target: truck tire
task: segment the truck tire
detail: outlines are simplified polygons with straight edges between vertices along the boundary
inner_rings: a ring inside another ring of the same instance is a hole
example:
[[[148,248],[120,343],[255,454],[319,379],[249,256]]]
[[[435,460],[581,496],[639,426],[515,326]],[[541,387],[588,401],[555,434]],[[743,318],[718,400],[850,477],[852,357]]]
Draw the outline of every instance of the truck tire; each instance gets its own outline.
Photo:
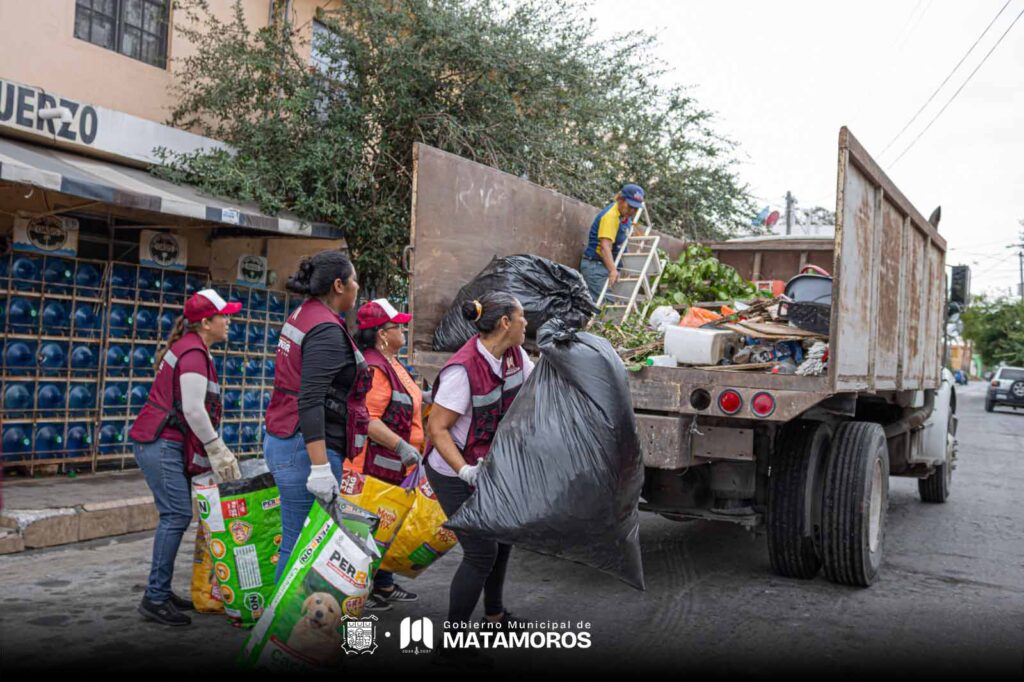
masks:
[[[819,571],[822,564],[817,546],[817,535],[820,522],[822,486],[833,433],[827,424],[800,420],[785,426],[771,460],[766,521],[769,558],[774,572],[785,577],[804,579],[812,579]]]
[[[949,434],[952,424],[953,414],[952,406],[947,427],[947,441],[946,458],[944,463],[936,466],[931,474],[926,478],[918,480],[919,495],[923,503],[945,503],[949,495],[952,472],[952,447],[949,443]]]
[[[993,400],[986,398],[984,408],[986,412],[993,412],[995,404]]]
[[[889,460],[885,435],[881,426],[871,422],[846,422],[838,428],[832,442],[832,449],[826,469],[822,511],[822,557],[825,574],[830,581],[842,584],[866,587],[873,582],[881,565],[889,481]]]

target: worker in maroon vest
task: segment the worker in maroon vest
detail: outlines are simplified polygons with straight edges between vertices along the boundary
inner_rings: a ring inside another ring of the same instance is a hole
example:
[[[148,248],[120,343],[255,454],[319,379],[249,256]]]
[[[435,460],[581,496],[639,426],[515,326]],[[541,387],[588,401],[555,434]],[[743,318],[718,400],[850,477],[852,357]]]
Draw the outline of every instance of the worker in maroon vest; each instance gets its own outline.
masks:
[[[370,387],[370,375],[363,357],[346,328],[340,315],[354,307],[359,287],[353,265],[341,251],[325,250],[303,260],[286,285],[290,291],[308,296],[282,326],[277,349],[273,392],[265,416],[267,432],[264,444],[264,456],[280,492],[282,527],[282,539],[275,577],[280,578],[316,497],[328,504],[338,493],[343,459],[350,458],[364,448],[369,420],[363,398]]]
[[[432,389],[433,405],[426,429],[433,448],[427,457],[425,469],[429,481],[446,515],[452,516],[470,495],[499,423],[533,368],[533,363],[522,349],[527,325],[521,305],[515,297],[503,292],[489,292],[477,300],[464,304],[462,313],[480,331],[451,357],[439,374]],[[468,623],[480,597],[484,593],[485,623],[501,623],[506,630],[515,619],[504,607],[502,594],[506,567],[511,547],[469,532],[455,531],[464,555],[451,583],[448,620],[454,623]]]
[[[155,537],[148,585],[138,610],[147,618],[166,625],[178,626],[190,624],[191,620],[181,609],[192,609],[191,601],[174,594],[170,589],[175,559],[183,534],[192,521],[191,477],[212,470],[217,482],[240,479],[238,461],[217,433],[221,412],[220,390],[209,347],[228,338],[229,316],[240,311],[241,303],[227,303],[215,290],[205,289],[189,298],[168,339],[167,346],[155,356],[157,371],[147,400],[129,432],[137,461],[152,492],[159,516]]]
[[[424,439],[422,412],[423,393],[396,355],[407,341],[402,327],[412,320],[411,315],[397,311],[387,299],[380,298],[366,303],[358,309],[357,318],[359,330],[355,336],[357,344],[363,351],[372,375],[372,385],[365,399],[370,420],[368,432],[369,440],[365,449],[349,462],[345,462],[345,467],[395,485],[402,482],[409,468],[420,463]],[[368,611],[391,611],[391,602],[414,602],[419,597],[395,583],[392,572],[378,570],[374,575],[373,588],[365,606]]]

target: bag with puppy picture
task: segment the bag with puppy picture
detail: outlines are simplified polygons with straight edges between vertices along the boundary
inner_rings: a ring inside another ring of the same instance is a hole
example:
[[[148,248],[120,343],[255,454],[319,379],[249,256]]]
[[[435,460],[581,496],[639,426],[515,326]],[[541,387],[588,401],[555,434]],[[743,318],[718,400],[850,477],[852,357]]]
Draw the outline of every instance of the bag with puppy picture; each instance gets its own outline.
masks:
[[[319,669],[336,663],[351,648],[346,648],[345,617],[359,618],[372,585],[374,565],[379,558],[373,534],[377,527],[377,517],[341,499],[329,506],[318,502],[313,505],[279,583],[265,611],[243,646],[239,661],[245,667],[297,672]],[[353,638],[353,650],[358,652],[359,638]]]
[[[197,490],[197,504],[201,520],[209,532],[209,549],[224,611],[234,625],[241,627],[252,627],[261,616],[275,588],[274,579],[282,537],[279,492],[273,478],[263,465],[263,473],[250,476],[237,480]]]

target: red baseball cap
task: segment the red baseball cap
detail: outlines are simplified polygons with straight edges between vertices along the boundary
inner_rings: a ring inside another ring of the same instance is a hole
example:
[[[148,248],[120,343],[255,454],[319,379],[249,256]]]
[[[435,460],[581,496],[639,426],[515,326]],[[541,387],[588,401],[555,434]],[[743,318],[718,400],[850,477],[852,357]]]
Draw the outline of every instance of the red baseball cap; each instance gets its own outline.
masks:
[[[191,322],[197,322],[214,315],[230,315],[238,313],[243,305],[239,302],[226,302],[214,289],[205,289],[197,292],[186,301],[184,308],[184,316]]]
[[[412,316],[407,313],[401,313],[392,306],[387,299],[381,298],[366,303],[360,307],[357,313],[358,326],[360,330],[373,328],[389,322],[396,324],[406,324],[412,320]]]

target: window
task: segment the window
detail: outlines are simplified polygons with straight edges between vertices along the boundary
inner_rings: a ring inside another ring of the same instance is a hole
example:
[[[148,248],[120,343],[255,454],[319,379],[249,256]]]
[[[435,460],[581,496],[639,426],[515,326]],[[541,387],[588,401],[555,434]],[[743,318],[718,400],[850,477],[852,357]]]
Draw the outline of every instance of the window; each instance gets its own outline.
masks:
[[[76,0],[75,25],[75,37],[160,68],[166,68],[169,0]]]
[[[1007,368],[1003,367],[999,372],[998,379],[1002,381],[1013,381],[1024,380],[1024,369]]]

